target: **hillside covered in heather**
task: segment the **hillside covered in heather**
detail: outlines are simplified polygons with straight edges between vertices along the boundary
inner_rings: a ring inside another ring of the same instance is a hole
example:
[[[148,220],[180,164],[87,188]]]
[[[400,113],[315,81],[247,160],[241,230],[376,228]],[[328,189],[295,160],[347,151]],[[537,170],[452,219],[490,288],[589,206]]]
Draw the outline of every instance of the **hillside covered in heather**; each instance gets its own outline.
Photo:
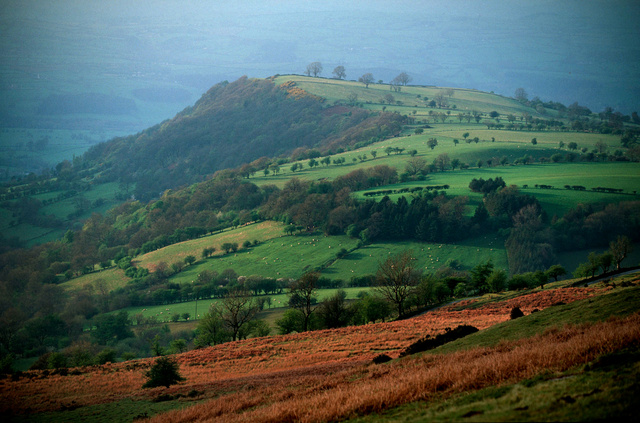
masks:
[[[601,415],[628,419],[636,409],[638,341],[640,334],[638,315],[638,276],[573,289],[565,283],[534,292],[465,301],[401,321],[232,342],[175,355],[183,381],[168,388],[142,389],[152,359],[52,371],[29,371],[0,382],[1,412],[16,421],[97,421],[96,418],[132,419],[151,418],[153,422],[220,421],[385,421],[401,417],[409,421],[463,419],[473,416],[482,421],[498,419],[533,421],[548,418],[554,420],[588,420]],[[419,353],[416,346],[425,340],[437,341],[461,326],[480,330],[470,335],[434,343],[435,349]],[[522,311],[523,317],[515,318],[514,309]]]

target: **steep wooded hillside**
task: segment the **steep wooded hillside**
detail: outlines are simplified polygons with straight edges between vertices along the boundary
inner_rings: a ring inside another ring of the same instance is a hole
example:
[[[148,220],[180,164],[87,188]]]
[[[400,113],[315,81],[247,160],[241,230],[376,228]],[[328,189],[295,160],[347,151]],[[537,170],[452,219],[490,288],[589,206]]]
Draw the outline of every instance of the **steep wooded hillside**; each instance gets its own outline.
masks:
[[[300,147],[307,148],[340,144],[340,139],[347,143],[358,139],[359,128],[381,127],[377,122],[382,116],[368,111],[343,107],[327,107],[322,98],[307,93],[291,84],[275,85],[271,80],[242,78],[232,83],[225,82],[215,85],[192,107],[187,108],[173,118],[135,135],[115,139],[92,148],[84,157],[85,166],[100,166],[106,179],[136,184],[136,197],[142,199],[153,198],[166,189],[196,182],[218,170],[238,166],[263,156],[276,157]],[[396,115],[390,118],[387,113],[385,120],[397,121],[395,125],[385,125],[387,136],[399,129],[400,116]],[[377,135],[379,131],[368,131],[366,136]]]

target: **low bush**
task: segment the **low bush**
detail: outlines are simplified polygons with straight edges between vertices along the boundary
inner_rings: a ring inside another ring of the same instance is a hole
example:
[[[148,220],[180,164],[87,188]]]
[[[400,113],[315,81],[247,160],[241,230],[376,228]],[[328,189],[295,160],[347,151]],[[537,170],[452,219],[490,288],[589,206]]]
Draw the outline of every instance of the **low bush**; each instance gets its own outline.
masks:
[[[467,325],[461,325],[456,328],[448,331],[433,338],[428,336],[412,344],[403,351],[400,355],[401,357],[418,353],[430,350],[455,340],[459,339],[476,332],[480,330],[475,327]]]

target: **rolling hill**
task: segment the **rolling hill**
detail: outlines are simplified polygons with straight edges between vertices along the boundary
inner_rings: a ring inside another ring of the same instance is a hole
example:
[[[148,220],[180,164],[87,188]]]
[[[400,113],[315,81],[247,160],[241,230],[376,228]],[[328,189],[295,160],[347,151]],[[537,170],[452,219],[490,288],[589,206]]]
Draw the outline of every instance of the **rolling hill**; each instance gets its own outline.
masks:
[[[324,99],[293,86],[277,85],[269,80],[242,78],[231,83],[220,83],[210,89],[193,106],[184,110],[172,119],[136,135],[100,144],[85,154],[84,159],[91,166],[100,166],[103,178],[120,180],[129,178],[135,185],[136,198],[150,199],[167,189],[197,182],[220,170],[251,162],[263,156],[274,157],[290,153],[297,148],[323,147],[344,136],[345,132],[362,126],[367,127],[380,125],[373,115],[360,109],[342,107],[338,110],[324,107]]]

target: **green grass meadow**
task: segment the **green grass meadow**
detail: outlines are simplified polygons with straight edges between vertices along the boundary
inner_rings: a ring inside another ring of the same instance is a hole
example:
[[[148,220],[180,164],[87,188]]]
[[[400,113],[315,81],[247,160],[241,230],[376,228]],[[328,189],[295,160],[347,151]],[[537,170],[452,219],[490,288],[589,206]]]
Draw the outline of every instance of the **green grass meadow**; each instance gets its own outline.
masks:
[[[246,249],[242,249],[237,252],[218,256],[198,262],[173,277],[171,281],[182,283],[193,281],[199,273],[206,269],[221,272],[226,269],[232,269],[237,273],[244,276],[257,275],[274,278],[298,278],[304,273],[317,270],[334,260],[342,247],[348,250],[355,248],[358,241],[345,236],[335,236],[329,237],[319,234],[310,235],[282,235],[257,246]]]
[[[246,241],[264,243],[274,238],[279,237],[284,235],[284,225],[280,223],[271,221],[266,221],[226,230],[222,232],[208,236],[175,244],[147,253],[135,258],[134,263],[138,266],[144,267],[153,270],[154,265],[162,261],[168,264],[178,261],[183,261],[186,256],[193,255],[200,261],[203,248],[216,248],[213,257],[223,256],[224,252],[221,248],[222,243],[237,243],[240,247],[239,251],[243,251],[242,244]]]
[[[411,251],[415,262],[414,267],[426,273],[435,273],[440,267],[444,267],[448,260],[456,260],[467,270],[481,263],[491,260],[495,267],[507,270],[508,266],[504,242],[501,238],[492,235],[469,240],[456,244],[439,244],[412,242],[407,241],[370,244],[358,249],[341,259],[337,260],[330,266],[322,271],[322,275],[335,279],[349,280],[354,276],[362,276],[368,274],[375,274],[380,264],[389,257],[397,254],[405,250]]]
[[[350,94],[354,93],[358,96],[357,101],[363,107],[375,110],[381,109],[386,105],[386,110],[397,111],[403,114],[413,114],[414,109],[416,118],[427,116],[429,111],[440,111],[426,106],[428,102],[441,91],[443,87],[405,86],[400,92],[390,91],[389,84],[371,84],[367,89],[362,83],[332,79],[312,78],[295,75],[284,75],[276,78],[274,82],[278,85],[288,81],[295,81],[297,86],[311,93],[325,98],[327,103],[331,104],[337,101],[344,101]],[[455,114],[459,112],[495,110],[502,114],[513,113],[532,112],[532,110],[512,99],[474,90],[452,88],[454,94],[447,99],[450,107],[456,106],[451,114]],[[396,102],[400,100],[401,104],[383,104],[382,98],[391,92]],[[532,115],[538,115],[534,110]]]
[[[107,287],[109,291],[125,286],[131,279],[126,276],[123,270],[115,267],[87,274],[70,280],[61,284],[62,287],[69,292],[85,289],[95,289],[99,281]]]
[[[581,203],[609,203],[636,200],[640,191],[640,164],[631,162],[579,162],[575,163],[554,163],[518,165],[471,167],[464,170],[447,170],[443,172],[430,173],[425,180],[408,183],[373,188],[368,191],[407,187],[449,184],[448,193],[452,195],[465,195],[470,197],[470,201],[477,204],[482,195],[470,192],[468,186],[472,179],[502,177],[508,185],[517,185],[523,192],[536,196],[550,216],[562,214]],[[406,154],[392,154],[388,156],[382,152],[386,146],[402,146],[407,149],[415,147],[415,136],[396,141],[385,141],[381,143],[384,148],[375,145],[357,151],[340,154],[332,157],[344,156],[348,159],[344,165],[318,166],[312,169],[307,166],[301,171],[293,173],[283,166],[280,175],[255,176],[251,179],[258,185],[273,184],[282,187],[293,176],[310,181],[331,180],[357,169],[362,169],[378,165],[386,165],[396,168],[399,173],[403,172],[407,162],[411,158]],[[516,159],[530,153],[531,147],[525,145],[521,150],[518,144],[496,143],[482,143],[471,145],[450,146],[447,153],[452,158],[461,157],[469,162],[477,161],[476,157],[508,157],[510,164]],[[438,156],[440,145],[432,151],[419,150],[418,157],[423,157],[429,164]],[[623,194],[606,193],[589,191],[596,187],[623,189]],[[565,185],[584,185],[588,191],[576,191],[563,189]],[[351,160],[361,154],[367,154],[368,158],[365,162]],[[370,152],[374,146],[379,151],[377,158],[372,159]],[[555,189],[537,189],[535,185],[551,185]],[[362,198],[364,191],[356,194]],[[537,149],[544,152],[549,150]]]
[[[82,200],[87,206],[81,214],[73,219],[85,220],[95,213],[105,214],[110,209],[121,202],[114,198],[120,190],[116,182],[91,185],[91,188],[74,196],[42,206],[39,213],[43,215],[52,215],[67,225],[71,222],[69,216],[78,210],[77,203]],[[38,244],[60,239],[67,229],[63,227],[43,227],[24,222],[18,223],[17,219],[7,207],[0,207],[0,230],[5,238],[17,237],[29,247]],[[53,191],[32,196],[41,201],[54,199],[65,191]]]

